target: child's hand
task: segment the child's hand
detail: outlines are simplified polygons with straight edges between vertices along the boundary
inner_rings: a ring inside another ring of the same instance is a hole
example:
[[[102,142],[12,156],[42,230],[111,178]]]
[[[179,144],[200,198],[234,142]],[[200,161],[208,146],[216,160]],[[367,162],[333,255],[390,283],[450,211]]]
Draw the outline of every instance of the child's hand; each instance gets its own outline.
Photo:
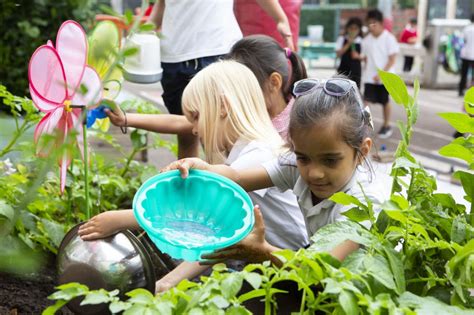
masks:
[[[113,111],[108,108],[105,108],[104,111],[105,113],[109,118],[113,125],[120,127],[124,127],[125,125],[125,115],[118,105],[113,110]]]
[[[165,172],[178,169],[180,171],[182,179],[186,178],[189,174],[189,169],[193,169],[208,170],[210,167],[210,165],[204,161],[198,158],[187,158],[179,160],[173,162],[159,171],[161,172]]]
[[[376,74],[373,78],[373,80],[376,84],[377,83],[380,81],[380,77],[377,75]]]
[[[360,54],[356,51],[352,50],[351,53],[351,58],[355,60],[360,60],[361,58],[360,59]]]
[[[106,237],[115,234],[121,230],[121,222],[120,218],[121,212],[125,211],[110,211],[102,213],[93,217],[79,228],[78,233],[82,240],[87,241],[93,240]]]
[[[157,294],[168,291],[169,290],[175,286],[171,283],[163,279],[159,279],[155,284],[155,294]]]
[[[259,206],[254,206],[255,224],[250,234],[240,242],[226,248],[217,250],[212,253],[203,255],[201,257],[206,260],[199,263],[203,265],[213,264],[230,259],[238,259],[253,262],[262,262],[270,259],[271,252],[270,247],[272,246],[265,241],[265,228],[263,218]]]

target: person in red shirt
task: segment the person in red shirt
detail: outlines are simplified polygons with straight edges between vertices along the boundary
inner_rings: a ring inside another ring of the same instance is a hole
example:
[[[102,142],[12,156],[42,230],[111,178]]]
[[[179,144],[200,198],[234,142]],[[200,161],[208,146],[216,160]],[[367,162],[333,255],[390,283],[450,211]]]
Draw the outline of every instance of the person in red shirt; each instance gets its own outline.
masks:
[[[411,44],[411,45],[416,43],[417,37],[417,22],[416,18],[411,18],[410,21],[402,32],[400,38],[400,43]],[[406,72],[410,72],[413,64],[414,57],[412,56],[405,56],[404,58],[404,62],[403,71]]]

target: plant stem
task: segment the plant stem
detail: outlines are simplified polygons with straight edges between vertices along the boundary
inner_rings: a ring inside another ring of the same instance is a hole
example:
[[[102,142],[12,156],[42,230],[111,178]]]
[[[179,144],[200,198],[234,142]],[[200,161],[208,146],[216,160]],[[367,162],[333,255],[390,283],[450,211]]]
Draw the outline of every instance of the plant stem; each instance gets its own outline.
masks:
[[[304,289],[303,291],[303,295],[300,307],[300,314],[303,314],[303,312],[305,308],[306,293]]]
[[[84,182],[85,191],[86,213],[86,219],[89,220],[90,218],[89,195],[89,191],[88,172],[88,153],[87,132],[87,126],[84,122],[83,125],[83,134],[84,156]],[[86,107],[84,106],[82,110],[83,116],[84,118],[86,114]]]
[[[127,159],[126,164],[121,174],[119,175],[122,177],[124,177],[127,172],[128,172],[130,164],[134,157],[140,150],[141,149],[136,149],[134,148],[131,152]]]
[[[4,147],[0,153],[0,158],[11,151],[11,149],[17,141],[21,136],[26,129],[24,131],[24,128],[27,123],[25,120],[22,125],[18,128],[18,126],[13,137],[10,141],[7,146]]]

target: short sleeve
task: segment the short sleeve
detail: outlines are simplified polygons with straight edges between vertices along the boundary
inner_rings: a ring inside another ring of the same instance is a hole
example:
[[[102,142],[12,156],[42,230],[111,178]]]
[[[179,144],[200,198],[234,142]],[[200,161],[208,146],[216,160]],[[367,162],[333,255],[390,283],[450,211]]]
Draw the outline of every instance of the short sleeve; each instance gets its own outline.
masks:
[[[335,46],[335,49],[336,51],[340,49],[344,46],[344,38],[343,36],[339,36],[337,39]]]
[[[280,159],[276,158],[272,160],[262,164],[265,169],[269,175],[273,184],[283,192],[287,190],[292,190],[294,187],[299,176],[298,170],[296,166],[286,165],[281,165]]]
[[[366,37],[362,39],[361,44],[361,55],[365,55],[367,50],[367,45],[368,41],[367,37]]]
[[[388,39],[388,54],[391,55],[399,53],[399,46],[397,41],[395,37],[391,34],[389,34]]]

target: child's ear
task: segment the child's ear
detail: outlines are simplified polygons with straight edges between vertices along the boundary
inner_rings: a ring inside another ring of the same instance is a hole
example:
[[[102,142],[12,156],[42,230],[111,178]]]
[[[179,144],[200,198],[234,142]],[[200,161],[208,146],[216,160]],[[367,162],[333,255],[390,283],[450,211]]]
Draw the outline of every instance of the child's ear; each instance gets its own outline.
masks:
[[[369,154],[373,144],[372,138],[368,137],[364,139],[360,147],[360,151],[364,157],[367,157]]]
[[[272,92],[276,92],[281,90],[283,84],[283,80],[282,75],[276,72],[272,72],[268,79],[269,87],[271,91]]]

